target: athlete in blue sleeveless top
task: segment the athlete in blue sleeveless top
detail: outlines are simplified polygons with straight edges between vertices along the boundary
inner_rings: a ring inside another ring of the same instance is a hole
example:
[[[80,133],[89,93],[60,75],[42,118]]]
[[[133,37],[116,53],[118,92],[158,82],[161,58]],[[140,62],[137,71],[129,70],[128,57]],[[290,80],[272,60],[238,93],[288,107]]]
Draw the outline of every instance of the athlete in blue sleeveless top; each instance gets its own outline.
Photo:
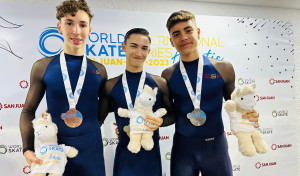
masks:
[[[91,34],[91,30],[90,23],[92,16],[86,2],[82,1],[66,1],[57,7],[58,31],[63,34],[64,40],[64,50],[61,56],[65,59],[72,91],[75,96],[75,87],[79,81],[79,75],[83,74],[81,66],[85,58],[87,61],[87,67],[85,73],[85,77],[78,101],[75,108],[82,114],[82,123],[78,127],[70,126],[70,122],[67,118],[63,119],[61,115],[69,110],[70,106],[67,97],[60,61],[60,55],[48,58],[44,58],[37,61],[33,66],[31,74],[31,84],[20,119],[20,127],[22,138],[25,158],[30,165],[34,162],[42,165],[42,161],[35,156],[34,152],[34,135],[31,121],[35,118],[35,112],[46,91],[46,96],[48,111],[52,116],[52,121],[58,125],[58,143],[75,147],[80,152],[75,158],[69,159],[65,170],[64,175],[69,176],[105,176],[102,139],[98,117],[98,97],[100,97],[100,87],[107,78],[106,71],[103,65],[96,62],[91,61],[84,56],[87,37]]]
[[[161,126],[163,119],[147,116],[144,120],[154,124],[152,125],[145,124],[149,131],[154,131],[153,139],[154,141],[154,146],[152,150],[148,151],[142,148],[138,153],[131,153],[127,148],[129,141],[129,133],[128,128],[129,122],[129,118],[122,118],[118,116],[118,108],[123,108],[128,109],[128,107],[123,88],[122,79],[122,75],[121,75],[106,81],[105,86],[104,93],[101,94],[105,96],[101,100],[100,118],[103,122],[109,111],[113,111],[114,112],[119,132],[119,142],[116,150],[113,174],[115,176],[136,176],[140,175],[147,176],[162,176],[161,159],[159,145],[159,136],[158,127]],[[125,72],[132,102],[134,104],[138,87],[141,77],[145,60],[150,50],[150,43],[151,41],[147,30],[140,28],[134,28],[127,32],[124,43],[122,44],[122,48],[126,55],[126,70]],[[172,111],[168,93],[168,88],[165,80],[160,77],[146,73],[145,83],[151,87],[159,87],[156,97],[157,99],[153,109],[154,112],[161,107],[167,108],[168,114],[163,117],[165,119],[170,116]]]
[[[171,176],[198,176],[200,170],[203,176],[232,176],[232,171],[231,162],[228,153],[228,147],[226,138],[224,134],[224,128],[221,114],[223,97],[228,100],[234,88],[235,74],[232,66],[229,62],[210,59],[206,57],[202,57],[199,53],[197,46],[200,35],[200,30],[196,25],[195,18],[192,13],[185,11],[179,11],[172,14],[168,20],[167,25],[170,35],[170,39],[172,46],[176,48],[180,55],[182,62],[182,66],[180,62],[163,71],[162,76],[167,80],[171,97],[174,101],[176,118],[172,120],[164,121],[163,126],[175,123],[175,133],[173,142],[171,162]],[[259,117],[256,113],[249,117]],[[200,117],[192,119],[187,118],[189,113],[189,117]],[[187,84],[188,79],[191,85]],[[252,119],[254,122],[258,119]]]

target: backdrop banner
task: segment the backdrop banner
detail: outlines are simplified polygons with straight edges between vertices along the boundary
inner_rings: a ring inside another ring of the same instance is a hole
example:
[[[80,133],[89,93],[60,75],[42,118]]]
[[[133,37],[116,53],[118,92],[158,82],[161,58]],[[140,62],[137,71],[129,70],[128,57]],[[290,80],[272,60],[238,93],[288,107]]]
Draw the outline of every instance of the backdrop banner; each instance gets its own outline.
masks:
[[[242,17],[203,16],[197,15],[196,21],[201,31],[201,36],[199,42],[199,49],[202,54],[217,60],[231,62],[235,70],[236,78],[236,87],[248,84],[256,83],[257,87],[256,92],[257,103],[256,108],[260,115],[260,130],[269,147],[269,152],[263,155],[257,154],[252,157],[244,157],[238,150],[237,138],[230,131],[228,114],[223,110],[222,115],[229,147],[229,152],[232,162],[232,168],[234,176],[257,176],[286,175],[297,176],[296,115],[296,107],[294,79],[295,68],[294,63],[293,35],[292,24],[287,21],[268,19],[258,19]],[[30,174],[30,170],[22,154],[22,144],[19,126],[20,115],[30,84],[30,74],[33,63],[41,58],[57,54],[63,49],[63,40],[62,35],[58,33],[57,28],[56,10],[54,6],[7,4],[2,3],[0,7],[0,81],[1,85],[0,98],[0,175],[11,176],[20,176]],[[171,66],[180,60],[180,56],[172,46],[170,42],[170,37],[166,28],[166,22],[170,14],[160,13],[106,10],[93,8],[94,17],[91,24],[92,28],[92,33],[86,45],[86,54],[89,59],[102,63],[106,67],[109,79],[124,73],[126,61],[125,53],[121,49],[125,34],[130,28],[139,27],[148,29],[152,38],[151,50],[144,67],[147,72],[158,75],[166,68]],[[108,176],[112,175],[115,150],[118,141],[113,124],[115,120],[114,115],[110,113],[101,128],[102,132],[106,172]],[[163,176],[169,176],[171,152],[174,130],[174,125],[160,128],[160,137],[161,157],[163,168]],[[36,113],[36,117],[40,117],[42,113],[48,108],[44,97]],[[214,79],[217,75],[204,75]]]

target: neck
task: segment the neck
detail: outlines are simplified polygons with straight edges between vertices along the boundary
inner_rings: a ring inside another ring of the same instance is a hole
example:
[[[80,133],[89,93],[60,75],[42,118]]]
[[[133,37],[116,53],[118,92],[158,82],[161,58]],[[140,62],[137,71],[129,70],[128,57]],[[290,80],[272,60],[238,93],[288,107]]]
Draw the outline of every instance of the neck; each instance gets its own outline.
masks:
[[[130,72],[135,73],[142,72],[143,70],[143,66],[141,67],[131,67],[127,65],[126,66],[126,70]]]
[[[74,48],[70,48],[65,46],[64,51],[64,53],[71,55],[77,56],[81,56],[84,55],[85,50],[83,49]]]
[[[200,56],[200,54],[197,47],[196,50],[194,52],[184,53],[180,53],[181,60],[186,62],[190,62],[195,60],[199,58]]]

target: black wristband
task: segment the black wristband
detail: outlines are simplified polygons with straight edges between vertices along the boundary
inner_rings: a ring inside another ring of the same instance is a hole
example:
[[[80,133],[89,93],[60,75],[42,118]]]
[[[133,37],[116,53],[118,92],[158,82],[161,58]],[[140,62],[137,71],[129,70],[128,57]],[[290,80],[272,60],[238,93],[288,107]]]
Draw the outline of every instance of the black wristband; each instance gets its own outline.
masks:
[[[34,152],[34,148],[32,147],[26,147],[28,148],[23,148],[23,156],[25,152],[29,150]]]

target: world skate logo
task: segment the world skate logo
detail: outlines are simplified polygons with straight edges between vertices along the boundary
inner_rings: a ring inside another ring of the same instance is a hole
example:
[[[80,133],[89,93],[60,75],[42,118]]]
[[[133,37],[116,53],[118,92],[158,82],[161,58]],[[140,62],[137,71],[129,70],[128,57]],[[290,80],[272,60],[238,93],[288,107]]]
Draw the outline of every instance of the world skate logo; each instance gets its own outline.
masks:
[[[274,110],[272,111],[272,115],[275,119],[277,117],[288,116],[288,110],[282,110],[276,111],[278,110]]]
[[[57,39],[62,41],[62,43],[64,42],[63,35],[58,32],[57,27],[48,27],[47,29],[46,27],[40,36],[39,39],[39,46],[38,50],[43,56],[47,57],[58,54],[61,50],[62,52],[62,44],[60,45],[57,44]],[[46,40],[49,38],[56,39],[55,43],[53,40],[50,40],[54,42],[52,43],[47,42],[47,46],[46,44]],[[59,48],[56,47],[59,46]],[[51,45],[49,44],[53,44]]]
[[[165,159],[168,160],[172,159],[171,158],[171,153],[169,152],[168,151],[165,155]]]
[[[29,85],[27,81],[26,80],[22,80],[21,82],[20,80],[19,86],[24,89],[26,89]]]
[[[102,137],[103,147],[110,145],[117,145],[119,142],[120,141],[116,138],[103,138]]]

